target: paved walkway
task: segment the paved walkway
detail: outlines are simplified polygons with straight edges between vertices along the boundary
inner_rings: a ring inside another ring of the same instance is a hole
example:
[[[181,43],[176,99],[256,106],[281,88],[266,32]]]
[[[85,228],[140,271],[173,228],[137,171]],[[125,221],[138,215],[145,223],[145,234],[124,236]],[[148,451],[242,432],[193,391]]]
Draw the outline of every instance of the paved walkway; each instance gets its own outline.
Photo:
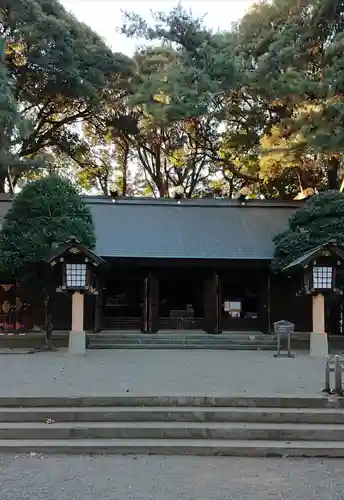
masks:
[[[320,394],[324,383],[324,360],[311,358],[306,354],[297,354],[296,359],[282,358],[274,358],[271,352],[257,352],[190,350],[131,350],[89,351],[85,357],[70,357],[64,350],[52,353],[22,354],[18,353],[8,354],[0,353],[0,396],[70,396],[130,394],[134,396],[183,395],[218,395],[229,396],[242,395],[255,396],[280,394],[285,395],[313,395]]]
[[[10,456],[0,457],[1,500],[252,500],[342,500],[344,487],[343,460],[330,460],[242,459],[226,457],[122,457],[118,456],[98,457],[86,456],[72,457]]]

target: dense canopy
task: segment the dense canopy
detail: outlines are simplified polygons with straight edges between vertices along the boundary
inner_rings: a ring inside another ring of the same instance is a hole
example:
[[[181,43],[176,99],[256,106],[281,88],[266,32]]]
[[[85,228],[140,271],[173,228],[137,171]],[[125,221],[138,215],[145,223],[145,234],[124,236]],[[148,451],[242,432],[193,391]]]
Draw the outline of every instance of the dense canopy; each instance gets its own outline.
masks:
[[[55,246],[66,242],[69,238],[74,237],[83,244],[91,249],[95,247],[95,237],[92,216],[89,208],[68,180],[55,176],[47,176],[42,179],[28,183],[15,197],[11,207],[5,216],[0,232],[0,272],[14,280],[25,280],[26,276],[30,278],[32,267],[47,258]]]
[[[308,188],[318,191],[338,190],[343,180],[344,116],[344,67],[343,58],[344,4],[342,0],[277,0],[257,2],[236,25],[230,25],[227,31],[212,32],[204,22],[179,6],[166,13],[155,12],[151,23],[134,13],[126,13],[121,30],[127,37],[144,39],[146,44],[130,57],[112,51],[97,34],[66,11],[57,0],[2,0],[0,7],[1,64],[0,73],[0,191],[13,191],[29,180],[54,173],[66,175],[85,191],[124,195],[183,196],[237,196],[241,193],[253,197],[291,199]],[[121,21],[114,19],[114,30]]]
[[[317,247],[334,240],[338,246],[344,248],[344,193],[336,191],[327,191],[314,196],[305,202],[289,219],[289,228],[275,237],[275,259],[274,264],[277,269],[279,269]]]

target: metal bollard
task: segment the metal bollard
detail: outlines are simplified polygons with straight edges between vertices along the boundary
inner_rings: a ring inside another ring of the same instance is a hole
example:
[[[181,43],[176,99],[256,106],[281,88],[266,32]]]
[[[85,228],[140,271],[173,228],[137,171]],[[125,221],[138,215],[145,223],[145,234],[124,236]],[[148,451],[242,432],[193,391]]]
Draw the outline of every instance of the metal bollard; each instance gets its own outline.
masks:
[[[337,354],[334,358],[334,368],[335,388],[335,393],[341,396],[343,392],[342,387],[342,374],[341,357]]]
[[[277,351],[276,356],[279,357],[281,353],[281,337],[280,333],[277,333]]]
[[[325,386],[322,392],[330,394],[331,393],[330,380],[331,362],[331,360],[329,356],[326,356],[325,369]]]

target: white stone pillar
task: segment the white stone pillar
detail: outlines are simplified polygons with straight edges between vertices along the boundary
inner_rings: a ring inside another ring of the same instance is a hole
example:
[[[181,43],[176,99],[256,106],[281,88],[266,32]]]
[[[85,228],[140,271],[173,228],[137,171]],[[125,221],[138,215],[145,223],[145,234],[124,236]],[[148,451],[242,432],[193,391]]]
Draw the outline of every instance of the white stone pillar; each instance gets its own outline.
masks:
[[[77,355],[86,355],[86,335],[84,329],[84,295],[79,292],[74,292],[72,296],[72,328],[69,335],[69,343],[68,354]]]
[[[325,299],[323,294],[318,294],[313,297],[312,308],[313,322],[313,326],[312,330],[310,337],[310,357],[324,357],[328,355],[328,340],[327,335],[325,331]]]

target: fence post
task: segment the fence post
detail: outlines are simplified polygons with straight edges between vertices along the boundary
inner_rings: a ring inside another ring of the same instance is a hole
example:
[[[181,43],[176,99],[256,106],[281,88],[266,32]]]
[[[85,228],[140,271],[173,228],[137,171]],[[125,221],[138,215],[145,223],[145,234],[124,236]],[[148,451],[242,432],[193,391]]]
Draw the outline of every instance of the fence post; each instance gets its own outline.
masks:
[[[288,358],[293,357],[291,353],[291,333],[292,332],[288,331],[287,342]]]
[[[281,336],[279,332],[277,334],[277,356],[280,356],[281,350]]]
[[[325,369],[325,386],[322,392],[330,394],[331,390],[330,383],[330,369],[331,361],[330,356],[326,356]]]
[[[335,393],[338,394],[342,394],[342,373],[341,358],[339,355],[335,355],[334,360],[334,367],[335,387]]]

